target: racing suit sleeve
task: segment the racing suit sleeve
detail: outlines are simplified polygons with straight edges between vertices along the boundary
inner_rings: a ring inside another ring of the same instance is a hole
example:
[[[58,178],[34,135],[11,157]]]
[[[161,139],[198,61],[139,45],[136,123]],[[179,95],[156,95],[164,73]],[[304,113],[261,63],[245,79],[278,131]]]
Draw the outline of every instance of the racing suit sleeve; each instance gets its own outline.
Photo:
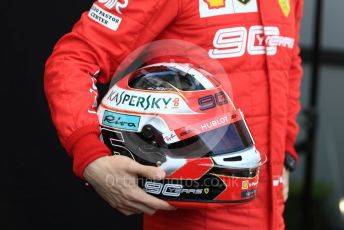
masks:
[[[119,64],[130,52],[152,40],[177,17],[179,8],[179,1],[161,0],[143,0],[135,1],[123,0],[119,1],[111,0],[97,0],[89,12],[85,12],[74,26],[71,32],[62,37],[55,46],[52,54],[48,59],[46,63],[44,83],[44,87],[53,122],[57,130],[60,142],[73,160],[73,170],[75,175],[83,179],[83,172],[88,164],[100,157],[110,155],[110,151],[99,139],[100,132],[99,123],[96,113],[98,92],[96,86],[96,82],[103,83],[108,83]]]
[[[290,76],[289,85],[289,91],[288,114],[287,132],[286,139],[286,152],[292,155],[295,160],[298,160],[299,158],[294,146],[299,129],[297,122],[297,116],[300,111],[301,107],[300,100],[300,91],[301,81],[303,73],[302,64],[301,66],[302,61],[300,56],[299,37],[300,26],[302,17],[303,9],[303,0],[299,0],[296,4],[296,25],[295,29],[296,33],[295,46],[293,52],[292,63],[289,76]]]

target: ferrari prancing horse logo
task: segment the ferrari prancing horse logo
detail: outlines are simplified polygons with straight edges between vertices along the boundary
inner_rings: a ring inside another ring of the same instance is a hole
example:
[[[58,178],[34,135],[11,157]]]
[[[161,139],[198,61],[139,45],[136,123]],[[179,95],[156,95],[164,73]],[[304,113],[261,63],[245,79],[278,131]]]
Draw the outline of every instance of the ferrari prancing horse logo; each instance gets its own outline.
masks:
[[[290,13],[291,8],[290,7],[290,0],[278,0],[280,6],[282,11],[286,17],[288,17]]]

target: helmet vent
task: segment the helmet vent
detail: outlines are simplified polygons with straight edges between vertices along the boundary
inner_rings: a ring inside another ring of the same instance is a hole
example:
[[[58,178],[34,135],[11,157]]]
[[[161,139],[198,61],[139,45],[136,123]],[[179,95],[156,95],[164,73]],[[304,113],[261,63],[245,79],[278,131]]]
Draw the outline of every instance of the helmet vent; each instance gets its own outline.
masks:
[[[231,162],[242,161],[242,157],[240,156],[237,156],[233,157],[229,157],[222,159],[227,162]]]

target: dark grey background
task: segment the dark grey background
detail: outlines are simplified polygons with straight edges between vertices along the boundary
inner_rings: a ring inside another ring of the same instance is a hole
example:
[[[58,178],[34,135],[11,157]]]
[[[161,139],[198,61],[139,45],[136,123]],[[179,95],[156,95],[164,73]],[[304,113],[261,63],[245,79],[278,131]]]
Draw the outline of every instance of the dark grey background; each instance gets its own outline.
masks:
[[[5,209],[0,216],[0,229],[117,229],[138,229],[141,223],[139,217],[124,217],[120,215],[99,198],[92,189],[87,188],[71,173],[71,161],[61,148],[49,117],[49,113],[43,91],[43,80],[44,64],[54,45],[59,38],[70,30],[82,12],[90,8],[92,1],[79,0],[63,1],[6,1],[1,8],[1,37],[6,40],[1,45],[1,75],[3,80],[1,93],[2,99],[1,110],[5,127],[2,130],[2,144],[1,155],[5,157],[1,161],[1,187],[0,209]]]
[[[315,179],[313,194],[315,200],[313,210],[314,210],[313,221],[314,225],[311,229],[344,229],[344,214],[339,211],[339,201],[344,198],[344,155],[343,144],[344,136],[342,130],[344,130],[344,121],[343,117],[344,109],[344,103],[343,99],[344,95],[344,30],[344,1],[340,0],[323,0],[323,30],[321,34],[321,43],[322,53],[319,83],[320,85],[317,93],[319,98],[318,111],[318,131],[316,135],[316,150],[313,154],[316,156],[314,173]],[[315,0],[304,0],[304,14],[301,31],[301,45],[303,49],[304,65],[304,76],[302,86],[302,96],[301,100],[304,109],[308,107],[309,101],[310,82],[313,77],[311,74],[311,50],[314,40],[315,4]],[[305,156],[301,154],[301,164],[298,170],[292,176],[291,184],[293,182],[292,193],[296,196],[301,185],[304,171],[304,164]],[[303,139],[305,132],[304,126],[305,122],[305,116],[301,113],[299,120],[302,128],[299,136],[299,140]],[[290,205],[287,214],[296,219],[299,210],[293,209],[293,201],[289,201]],[[293,230],[295,225],[293,222],[291,225]]]

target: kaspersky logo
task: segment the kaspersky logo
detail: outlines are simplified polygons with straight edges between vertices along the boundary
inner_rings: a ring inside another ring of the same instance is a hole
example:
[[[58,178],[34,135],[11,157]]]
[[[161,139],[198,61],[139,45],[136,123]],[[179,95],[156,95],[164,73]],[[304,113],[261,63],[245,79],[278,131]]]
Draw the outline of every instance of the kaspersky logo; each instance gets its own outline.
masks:
[[[152,95],[142,96],[131,94],[125,91],[120,92],[114,91],[113,91],[108,95],[107,100],[115,103],[116,106],[121,107],[125,106],[126,107],[134,107],[142,109],[145,111],[148,110],[158,110],[165,109],[168,107],[174,106],[175,107],[179,107],[179,98],[167,97],[161,97]]]
[[[113,109],[117,111],[129,111],[143,113],[175,114],[176,113],[195,113],[188,105],[181,96],[176,93],[169,92],[169,93],[156,92],[156,93],[149,92],[138,90],[130,90],[124,89],[120,87],[114,86],[107,94],[102,101],[102,105],[106,108]]]
[[[225,7],[225,0],[204,0],[208,5],[209,9],[216,9]]]

